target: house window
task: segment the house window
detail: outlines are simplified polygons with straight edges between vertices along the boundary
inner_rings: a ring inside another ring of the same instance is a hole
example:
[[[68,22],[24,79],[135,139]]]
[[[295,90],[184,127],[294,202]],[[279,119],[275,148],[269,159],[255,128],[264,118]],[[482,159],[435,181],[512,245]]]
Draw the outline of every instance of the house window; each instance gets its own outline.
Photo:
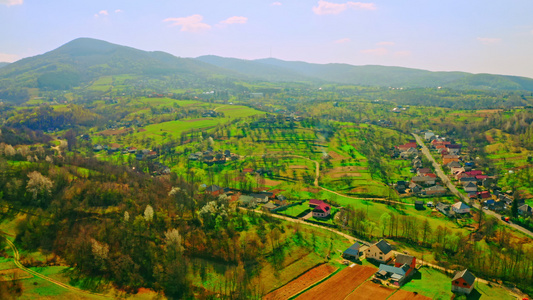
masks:
[[[463,283],[463,286],[467,286],[467,283]]]
[[[382,256],[380,256],[379,258],[381,261],[382,257]]]
[[[459,284],[459,282],[457,281],[455,281],[455,284]]]

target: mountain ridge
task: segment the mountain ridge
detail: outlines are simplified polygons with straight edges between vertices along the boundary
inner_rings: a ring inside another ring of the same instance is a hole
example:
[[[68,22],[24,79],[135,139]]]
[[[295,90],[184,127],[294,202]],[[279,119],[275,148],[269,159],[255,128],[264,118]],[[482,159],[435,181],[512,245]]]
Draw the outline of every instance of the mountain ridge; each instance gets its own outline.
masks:
[[[471,89],[494,90],[522,90],[533,91],[533,79],[517,76],[486,74],[475,74],[464,72],[439,72],[403,67],[372,65],[357,66],[339,63],[316,64],[299,61],[288,61],[272,58],[249,60],[208,55],[195,58],[184,58],[160,51],[145,51],[100,40],[89,38],[78,38],[45,53],[7,64],[0,68],[0,93],[6,89],[39,88],[45,90],[65,90],[75,87],[81,87],[102,76],[126,74],[131,74],[167,80],[172,77],[190,81],[207,83],[211,78],[223,78],[232,81],[245,80],[279,82],[307,82],[317,84],[327,83],[353,85],[414,88],[428,88],[445,87],[462,90]]]

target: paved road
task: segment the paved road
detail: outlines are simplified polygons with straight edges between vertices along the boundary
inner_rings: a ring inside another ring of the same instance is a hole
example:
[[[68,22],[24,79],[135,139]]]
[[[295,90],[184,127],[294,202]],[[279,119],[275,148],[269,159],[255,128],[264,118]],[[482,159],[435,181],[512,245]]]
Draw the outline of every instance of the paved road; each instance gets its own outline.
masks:
[[[427,147],[422,140],[421,137],[416,134],[412,133],[416,140],[418,145],[422,146],[422,152],[426,157],[433,165],[436,173],[446,185],[450,191],[465,202],[469,204],[477,209],[481,210],[482,209],[480,205],[470,199],[465,195],[461,193],[444,173],[439,163],[437,163]],[[502,223],[513,228],[522,232],[530,237],[533,237],[533,232],[530,231],[516,224],[508,223],[501,220],[501,215],[493,211],[487,210],[482,210],[487,214],[495,217]]]
[[[104,294],[95,293],[77,288],[64,283],[46,276],[27,268],[20,263],[20,256],[18,250],[14,244],[6,237],[4,237],[6,241],[11,248],[13,252],[14,262],[17,267],[22,270],[35,276],[50,282],[71,291],[98,297],[105,299],[111,298],[110,296],[102,295]]]

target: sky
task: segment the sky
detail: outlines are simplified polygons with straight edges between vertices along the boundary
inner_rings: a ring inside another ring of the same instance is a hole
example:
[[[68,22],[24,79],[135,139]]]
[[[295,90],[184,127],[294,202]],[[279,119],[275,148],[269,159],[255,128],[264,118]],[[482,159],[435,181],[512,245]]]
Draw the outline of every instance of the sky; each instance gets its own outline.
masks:
[[[88,37],[149,51],[164,51],[180,57],[197,57],[203,55],[214,55],[247,59],[272,57],[285,60],[318,63],[346,63],[354,65],[375,65],[398,66],[437,71],[459,71],[524,76],[533,78],[533,0],[527,0],[380,0],[360,2],[339,0],[193,0],[90,0],[0,0],[0,61],[11,62],[50,51],[76,38]]]

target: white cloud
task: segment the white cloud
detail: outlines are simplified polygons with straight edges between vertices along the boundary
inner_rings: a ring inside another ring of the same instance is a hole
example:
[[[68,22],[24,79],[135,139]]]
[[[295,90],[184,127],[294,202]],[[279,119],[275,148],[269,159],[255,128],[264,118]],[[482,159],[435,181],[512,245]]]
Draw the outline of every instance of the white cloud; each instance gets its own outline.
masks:
[[[247,17],[238,16],[234,16],[220,22],[222,24],[244,24],[246,23],[248,19]]]
[[[394,42],[386,41],[382,41],[384,42],[380,42],[375,45],[382,46],[392,46],[396,44]]]
[[[377,9],[374,3],[370,3],[356,2],[349,1],[345,3],[335,3],[319,0],[318,5],[312,8],[313,12],[318,15],[338,14],[348,9],[356,9],[373,10]]]
[[[17,55],[2,53],[0,53],[0,62],[13,62],[19,59],[19,56]]]
[[[121,13],[124,11],[120,9],[116,9],[115,12],[116,13]]]
[[[501,40],[500,38],[484,38],[478,37],[477,40],[482,43],[486,45],[495,44],[496,44],[502,41]]]
[[[0,0],[0,4],[8,6],[18,5],[22,5],[24,0]]]
[[[186,17],[176,18],[168,18],[163,20],[163,22],[171,22],[171,26],[181,26],[181,31],[198,32],[210,29],[211,25],[202,22],[203,16],[197,14]]]
[[[361,50],[360,52],[364,54],[366,54],[380,56],[388,54],[388,50],[382,47],[378,48],[372,49]]]
[[[280,6],[283,4],[280,2],[273,2],[272,5],[275,6]]]
[[[346,43],[351,41],[350,38],[345,38],[337,40],[336,39],[335,43],[342,44],[342,43]]]
[[[108,16],[109,14],[107,10],[103,10],[99,11],[97,14],[93,15],[97,18],[101,16]]]

